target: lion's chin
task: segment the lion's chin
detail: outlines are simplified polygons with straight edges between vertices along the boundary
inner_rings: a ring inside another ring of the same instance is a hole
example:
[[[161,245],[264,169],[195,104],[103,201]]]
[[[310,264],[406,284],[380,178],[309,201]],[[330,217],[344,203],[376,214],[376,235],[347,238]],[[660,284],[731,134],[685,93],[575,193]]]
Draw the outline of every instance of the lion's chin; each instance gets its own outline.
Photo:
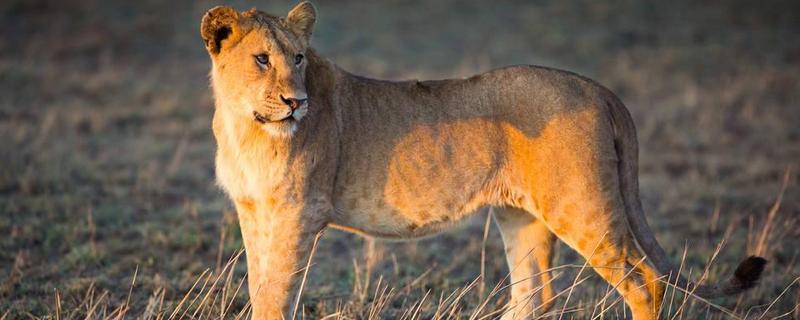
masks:
[[[297,130],[298,126],[298,121],[291,117],[283,120],[261,123],[261,129],[271,135],[275,137],[283,138],[287,138],[292,137]]]

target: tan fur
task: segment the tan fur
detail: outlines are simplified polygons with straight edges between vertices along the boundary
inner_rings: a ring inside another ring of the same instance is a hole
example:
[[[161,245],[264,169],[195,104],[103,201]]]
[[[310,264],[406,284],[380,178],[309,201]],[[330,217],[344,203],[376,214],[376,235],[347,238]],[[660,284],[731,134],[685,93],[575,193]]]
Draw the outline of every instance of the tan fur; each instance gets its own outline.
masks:
[[[511,303],[504,318],[527,319],[547,308],[534,306],[548,301],[553,295],[548,270],[554,235],[582,254],[602,277],[617,287],[637,320],[656,318],[664,289],[658,269],[650,264],[636,245],[645,238],[636,234],[642,228],[633,211],[638,194],[623,194],[635,180],[635,133],[628,113],[612,93],[588,79],[566,72],[534,66],[515,66],[459,80],[387,82],[350,75],[316,54],[307,44],[317,13],[309,3],[300,3],[285,19],[252,10],[242,14],[228,7],[215,7],[205,16],[200,30],[213,62],[211,75],[216,103],[213,127],[218,146],[216,162],[218,182],[236,204],[247,254],[250,292],[254,319],[290,318],[297,291],[299,274],[307,259],[315,234],[330,226],[366,235],[389,238],[410,238],[433,234],[465,218],[481,207],[492,207],[505,244],[513,285]],[[279,96],[308,96],[308,104],[292,113]],[[254,56],[267,53],[271,64],[267,69],[255,63]],[[306,56],[300,66],[293,63],[298,53]],[[255,111],[269,121],[254,119]]]

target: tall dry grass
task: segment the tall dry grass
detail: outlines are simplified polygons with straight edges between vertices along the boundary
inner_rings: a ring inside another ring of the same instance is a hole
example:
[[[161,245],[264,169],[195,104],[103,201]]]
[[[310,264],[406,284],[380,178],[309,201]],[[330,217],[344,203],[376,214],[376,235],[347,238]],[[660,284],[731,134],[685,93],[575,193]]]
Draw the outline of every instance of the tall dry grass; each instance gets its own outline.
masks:
[[[427,319],[462,319],[479,320],[499,318],[506,311],[502,303],[511,285],[508,275],[493,285],[488,294],[482,291],[486,283],[483,266],[479,275],[464,285],[448,291],[437,291],[426,287],[423,280],[430,269],[407,283],[390,283],[381,276],[374,280],[370,267],[362,268],[355,259],[353,263],[354,274],[353,291],[348,295],[319,298],[318,305],[323,300],[334,300],[333,307],[309,308],[302,298],[310,268],[316,267],[313,261],[322,232],[316,237],[309,260],[297,273],[302,275],[302,283],[290,319],[396,319],[406,320]],[[47,316],[57,319],[120,319],[131,318],[154,319],[235,319],[248,318],[251,308],[249,302],[242,305],[245,298],[243,287],[247,276],[236,275],[235,269],[242,259],[244,251],[239,249],[222,267],[204,270],[177,303],[165,303],[165,291],[162,287],[150,293],[143,308],[131,313],[130,301],[132,296],[147,294],[136,289],[137,268],[133,275],[125,302],[116,305],[107,299],[108,291],[99,292],[91,285],[76,308],[69,310],[62,309],[62,298],[58,290],[53,291],[54,312]],[[626,317],[625,301],[614,291],[618,283],[601,286],[586,286],[587,280],[598,277],[587,269],[588,261],[580,265],[560,265],[545,271],[553,274],[553,280],[563,277],[567,270],[577,270],[564,288],[559,288],[553,298],[558,303],[548,311],[534,310],[535,319],[613,319]],[[780,290],[779,294],[765,297],[765,303],[758,305],[746,305],[743,299],[737,299],[735,303],[723,305],[707,300],[668,282],[661,314],[662,319],[792,319],[800,315],[800,305],[796,304],[790,310],[772,310],[792,290],[797,290],[800,280],[798,276]],[[755,244],[752,250],[753,254],[767,254],[772,241],[780,241],[779,235],[789,226],[775,224],[785,219],[778,214],[785,191],[792,177],[792,168],[787,168],[783,176],[783,184],[763,224],[757,228],[750,228],[747,238]],[[727,232],[709,258],[697,281],[702,282],[711,279],[715,261],[725,246]],[[366,241],[361,261],[373,264],[380,259],[376,254],[375,240]],[[684,268],[688,247],[683,250],[678,272],[685,272],[690,276],[697,274],[696,270]],[[577,290],[586,291],[591,299],[576,301],[569,299]],[[490,218],[486,216],[481,262],[485,259],[485,250]],[[425,292],[422,296],[409,294],[413,289]],[[636,265],[626,271],[624,279],[629,277]],[[543,287],[537,287],[530,294],[536,294]],[[6,319],[8,310],[0,319]],[[795,266],[783,266],[791,270]],[[669,278],[665,275],[659,281]]]

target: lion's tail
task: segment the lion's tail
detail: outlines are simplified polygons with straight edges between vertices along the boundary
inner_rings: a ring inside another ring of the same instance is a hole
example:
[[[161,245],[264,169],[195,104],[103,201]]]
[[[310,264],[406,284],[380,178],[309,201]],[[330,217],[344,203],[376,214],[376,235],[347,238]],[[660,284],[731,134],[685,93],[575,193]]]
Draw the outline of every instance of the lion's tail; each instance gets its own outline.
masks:
[[[618,168],[621,190],[629,224],[635,240],[656,269],[663,275],[669,275],[669,282],[687,291],[704,298],[709,298],[737,294],[755,286],[767,262],[763,257],[751,256],[742,261],[736,269],[732,277],[723,282],[716,284],[698,285],[688,281],[680,275],[670,262],[664,250],[657,241],[647,222],[642,209],[639,196],[638,175],[638,145],[634,123],[628,110],[617,97],[612,94],[608,104],[615,134],[615,147],[619,159]]]

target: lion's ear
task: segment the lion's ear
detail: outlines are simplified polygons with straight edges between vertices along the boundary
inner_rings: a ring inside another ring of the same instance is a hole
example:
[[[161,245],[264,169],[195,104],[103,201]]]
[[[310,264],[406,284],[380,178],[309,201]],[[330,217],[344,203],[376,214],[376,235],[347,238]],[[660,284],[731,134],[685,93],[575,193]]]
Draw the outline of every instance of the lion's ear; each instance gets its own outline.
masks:
[[[218,6],[209,10],[202,19],[200,32],[208,51],[212,56],[218,54],[222,48],[222,41],[232,38],[240,33],[240,24],[241,14],[234,9],[228,6]]]
[[[310,2],[304,1],[295,6],[288,14],[286,19],[290,28],[296,33],[308,40],[311,36],[314,24],[316,20],[316,9]]]

